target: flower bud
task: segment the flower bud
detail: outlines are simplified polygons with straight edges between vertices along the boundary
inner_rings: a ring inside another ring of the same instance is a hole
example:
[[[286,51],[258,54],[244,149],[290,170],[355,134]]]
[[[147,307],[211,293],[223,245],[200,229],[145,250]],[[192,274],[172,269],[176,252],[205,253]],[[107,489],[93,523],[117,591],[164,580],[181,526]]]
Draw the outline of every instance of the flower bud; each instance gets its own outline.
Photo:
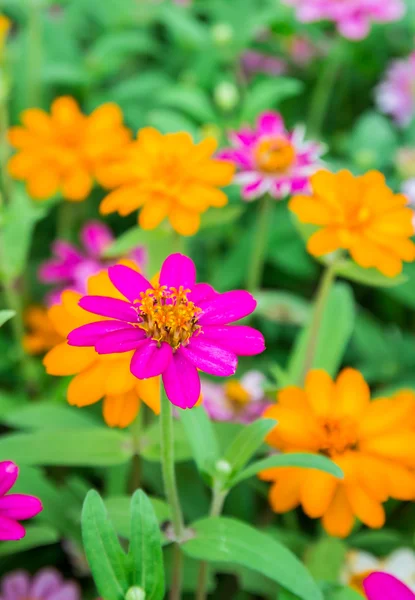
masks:
[[[225,46],[229,44],[232,40],[234,36],[234,30],[232,26],[227,23],[217,23],[212,27],[211,32],[212,37],[214,42],[216,46]]]
[[[146,596],[145,592],[142,588],[137,586],[132,586],[134,587],[129,588],[126,594],[125,599],[126,600],[145,600],[145,596]]]
[[[214,96],[216,104],[223,110],[228,111],[232,110],[237,104],[239,100],[239,92],[235,84],[231,82],[227,81],[223,81],[217,85],[214,91]]]
[[[232,467],[229,462],[223,459],[220,459],[216,462],[215,466],[215,470],[218,475],[223,476],[228,476],[232,471]]]

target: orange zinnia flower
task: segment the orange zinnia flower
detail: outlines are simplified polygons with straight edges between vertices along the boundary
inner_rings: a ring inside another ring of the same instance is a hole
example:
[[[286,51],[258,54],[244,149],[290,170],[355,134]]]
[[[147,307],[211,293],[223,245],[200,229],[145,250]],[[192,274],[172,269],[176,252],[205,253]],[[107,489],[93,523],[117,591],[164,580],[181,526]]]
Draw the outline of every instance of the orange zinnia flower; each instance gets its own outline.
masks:
[[[289,206],[301,222],[316,225],[321,228],[309,238],[307,248],[309,252],[315,256],[321,256],[339,249],[347,249],[356,263],[365,268],[374,267],[387,277],[394,277],[402,271],[402,261],[415,261],[415,244],[409,239],[414,233],[413,212],[407,205],[407,198],[401,194],[395,194],[386,186],[384,175],[375,171],[356,177],[344,170],[336,174],[325,171],[320,171],[311,177],[312,196],[296,196],[291,199]]]
[[[7,35],[11,27],[11,23],[10,19],[5,16],[0,14],[0,51],[2,50],[6,40]]]
[[[144,229],[154,229],[167,217],[175,231],[182,235],[193,235],[198,231],[200,224],[200,215],[210,207],[222,207],[227,204],[228,199],[224,192],[216,188],[230,183],[234,173],[234,167],[231,163],[211,158],[218,144],[213,137],[206,138],[198,144],[194,144],[190,135],[184,132],[163,135],[153,128],[144,128],[138,134],[137,139],[126,150],[118,163],[101,172],[101,180],[105,186],[116,189],[103,200],[100,209],[102,214],[107,214],[117,211],[123,217],[140,208],[139,225]]]
[[[159,400],[159,378],[154,377],[146,380],[138,380],[130,373],[130,363],[133,352],[120,354],[100,355],[91,347],[79,347],[69,346],[66,340],[52,349],[44,358],[44,364],[49,375],[75,375],[68,387],[67,400],[72,405],[81,407],[93,404],[104,398],[103,412],[104,418],[109,426],[125,427],[132,423],[138,413],[141,399],[158,415],[160,409]],[[52,306],[49,310],[50,317],[58,332],[65,338],[71,330],[85,324],[109,319],[107,317],[99,317],[83,310],[78,304],[82,294],[67,290],[61,294],[61,304]],[[87,286],[88,294],[109,296],[115,298],[122,299],[123,297],[110,282],[107,270],[89,278]],[[122,263],[134,267],[129,260]]]
[[[12,127],[9,131],[9,142],[20,151],[10,159],[8,166],[10,175],[16,179],[27,181],[28,195],[39,200],[46,199],[60,191],[64,198],[71,201],[82,201],[89,195],[99,170],[104,169],[116,158],[131,138],[130,132],[122,123],[123,117],[120,109],[116,104],[108,103],[96,108],[90,116],[83,115],[74,99],[70,97],[60,97],[52,103],[50,115],[38,108],[28,109],[21,114],[22,126]]]
[[[343,470],[344,480],[339,480],[329,474],[320,471],[297,468],[272,468],[261,473],[261,479],[273,481],[269,497],[274,512],[283,513],[301,504],[306,514],[313,518],[322,518],[323,526],[330,535],[344,537],[349,534],[353,526],[355,516],[369,527],[378,528],[384,524],[385,516],[382,504],[389,497],[401,500],[415,499],[415,477],[412,470],[415,466],[415,433],[412,428],[415,403],[415,395],[411,392],[401,392],[390,398],[383,398],[370,402],[370,389],[359,372],[351,368],[342,370],[335,383],[324,370],[312,370],[307,376],[304,390],[294,386],[283,389],[278,396],[278,404],[267,409],[263,416],[276,419],[279,424],[270,432],[267,442],[283,452],[304,452],[322,454],[329,457]]]
[[[23,339],[23,346],[27,353],[32,354],[39,354],[44,353],[63,340],[62,336],[57,332],[51,320],[48,315],[48,309],[42,306],[31,306],[24,312],[24,320],[28,331]]]

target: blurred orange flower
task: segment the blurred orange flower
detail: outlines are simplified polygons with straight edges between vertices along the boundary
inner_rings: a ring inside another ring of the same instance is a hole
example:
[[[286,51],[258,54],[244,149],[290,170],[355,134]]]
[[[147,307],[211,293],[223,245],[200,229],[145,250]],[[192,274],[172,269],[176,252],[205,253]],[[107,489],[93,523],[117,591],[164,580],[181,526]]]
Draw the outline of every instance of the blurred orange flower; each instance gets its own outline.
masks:
[[[200,215],[210,207],[222,207],[228,203],[226,193],[216,188],[230,184],[234,173],[234,167],[231,163],[211,158],[217,146],[216,140],[210,136],[196,145],[188,133],[183,132],[164,135],[152,128],[144,128],[138,134],[137,139],[125,151],[122,158],[115,164],[106,169],[101,169],[101,180],[105,186],[116,189],[103,200],[100,209],[102,214],[107,214],[117,211],[120,215],[125,216],[140,208],[139,225],[144,229],[154,229],[167,217],[175,231],[182,235],[193,235],[198,231],[200,224]]]
[[[333,536],[346,537],[352,529],[355,517],[371,528],[381,528],[386,520],[382,504],[390,497],[400,500],[411,500],[415,498],[415,439],[414,422],[415,394],[409,391],[403,391],[390,398],[381,398],[371,402],[369,388],[359,371],[349,368],[342,371],[334,383],[324,370],[312,370],[306,378],[305,389],[293,386],[283,389],[278,395],[278,404],[268,408],[263,416],[276,419],[279,423],[270,433],[267,440],[270,445],[284,452],[297,452],[318,453],[329,457],[343,470],[344,479],[340,480],[325,472],[295,468],[271,468],[259,474],[262,479],[274,482],[270,490],[269,500],[274,511],[282,514],[301,504],[305,513],[312,518],[322,518],[322,524],[326,531]]]
[[[48,315],[48,309],[42,306],[31,306],[25,311],[24,320],[28,331],[23,340],[23,346],[26,352],[30,354],[39,354],[44,353],[63,340],[62,336],[58,333]]]
[[[7,35],[11,27],[11,23],[10,19],[5,16],[1,14],[0,15],[0,50],[2,49],[5,43]]]
[[[121,151],[131,139],[130,131],[122,124],[123,118],[120,108],[115,104],[109,103],[96,108],[89,117],[82,114],[76,101],[70,97],[60,97],[52,103],[50,115],[38,108],[28,109],[22,113],[21,118],[23,125],[9,128],[9,143],[19,150],[10,160],[8,164],[9,173],[13,178],[26,181],[29,195],[33,198],[39,200],[47,199],[59,191],[65,199],[72,201],[82,201],[89,195],[99,170],[104,169],[116,159]]]
[[[387,187],[384,176],[375,170],[361,176],[354,176],[348,171],[343,170],[336,174],[321,170],[311,177],[312,196],[296,196],[291,199],[289,207],[302,223],[314,224],[321,228],[309,238],[307,247],[308,251],[315,256],[321,256],[339,249],[347,249],[356,263],[365,268],[374,267],[387,277],[394,277],[402,271],[402,261],[412,262],[415,258],[415,245],[409,238],[414,234],[413,211],[407,206],[407,198],[403,195],[394,193]]]
[[[103,411],[104,419],[109,426],[125,427],[132,423],[138,413],[141,401],[145,402],[157,415],[160,411],[159,398],[159,378],[139,380],[130,373],[130,364],[133,351],[121,354],[100,355],[91,347],[73,347],[64,341],[52,349],[44,358],[44,363],[47,373],[60,376],[75,375],[68,387],[67,398],[69,404],[80,407],[90,405],[104,398]],[[100,317],[83,310],[78,304],[81,294],[67,290],[61,294],[61,304],[52,306],[49,310],[49,315],[57,330],[64,339],[71,330],[85,324],[109,319],[106,317]],[[110,281],[106,270],[89,278],[87,286],[89,295],[100,295],[124,299]],[[135,269],[135,264],[127,260],[121,262]]]

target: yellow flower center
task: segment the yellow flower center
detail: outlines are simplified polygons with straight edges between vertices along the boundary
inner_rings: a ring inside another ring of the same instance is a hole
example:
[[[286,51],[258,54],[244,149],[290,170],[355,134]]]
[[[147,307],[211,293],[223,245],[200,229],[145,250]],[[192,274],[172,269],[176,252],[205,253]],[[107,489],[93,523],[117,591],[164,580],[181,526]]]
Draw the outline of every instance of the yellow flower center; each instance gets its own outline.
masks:
[[[343,417],[335,418],[326,417],[322,418],[320,422],[320,428],[321,432],[319,442],[320,452],[331,457],[344,453],[348,450],[352,449],[356,446],[357,440],[357,429],[356,422],[351,418],[347,416]]]
[[[265,139],[259,142],[254,153],[255,162],[260,170],[266,173],[274,174],[285,173],[293,163],[296,157],[295,150],[292,144],[282,137],[274,137],[276,138]]]
[[[225,384],[225,394],[228,399],[231,403],[236,405],[242,407],[249,403],[251,399],[248,392],[237,379],[229,379]]]
[[[363,586],[363,582],[372,572],[373,571],[367,570],[366,571],[352,575],[348,583],[350,587],[351,587],[363,596],[365,597],[364,589]]]
[[[140,293],[140,299],[136,301],[136,306],[140,322],[138,326],[146,332],[147,336],[160,343],[166,342],[175,349],[188,343],[193,334],[198,333],[201,328],[198,324],[198,316],[201,311],[194,303],[188,300],[187,295],[190,291],[181,286],[179,289],[165,286],[159,286]]]

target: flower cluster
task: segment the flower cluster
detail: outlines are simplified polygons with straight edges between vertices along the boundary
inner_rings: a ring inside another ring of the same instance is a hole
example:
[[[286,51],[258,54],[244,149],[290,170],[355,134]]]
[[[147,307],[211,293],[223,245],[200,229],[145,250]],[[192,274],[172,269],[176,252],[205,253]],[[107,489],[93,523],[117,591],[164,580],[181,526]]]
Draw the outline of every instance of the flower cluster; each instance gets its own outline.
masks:
[[[29,573],[25,571],[14,571],[2,578],[0,585],[0,596],[2,600],[26,600],[30,599],[37,600],[81,600],[81,593],[79,587],[74,581],[65,581],[60,573],[53,568],[44,568],[31,577]]]

